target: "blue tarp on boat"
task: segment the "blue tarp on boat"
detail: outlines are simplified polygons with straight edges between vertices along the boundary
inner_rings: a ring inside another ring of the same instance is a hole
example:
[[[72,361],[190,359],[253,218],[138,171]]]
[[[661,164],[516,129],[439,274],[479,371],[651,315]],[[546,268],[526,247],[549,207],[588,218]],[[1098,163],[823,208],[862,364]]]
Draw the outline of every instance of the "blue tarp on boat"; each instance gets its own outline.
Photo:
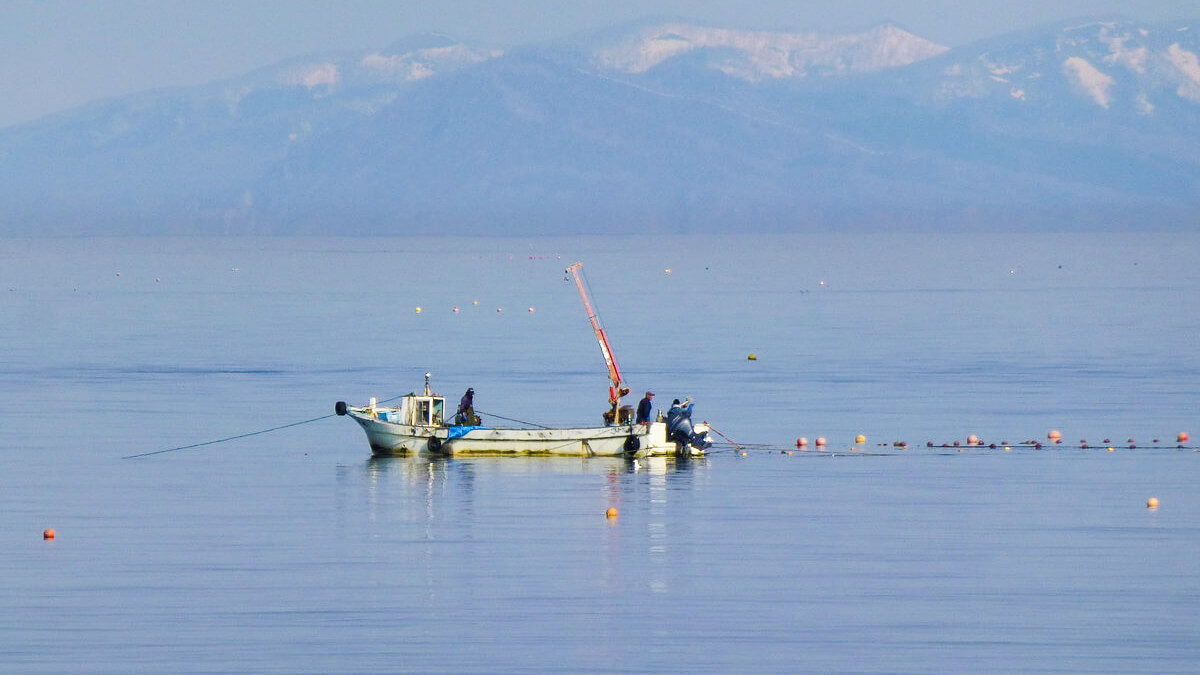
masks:
[[[452,426],[447,428],[448,430],[447,440],[452,440],[464,436],[471,431],[481,429],[486,429],[489,427],[481,426]]]

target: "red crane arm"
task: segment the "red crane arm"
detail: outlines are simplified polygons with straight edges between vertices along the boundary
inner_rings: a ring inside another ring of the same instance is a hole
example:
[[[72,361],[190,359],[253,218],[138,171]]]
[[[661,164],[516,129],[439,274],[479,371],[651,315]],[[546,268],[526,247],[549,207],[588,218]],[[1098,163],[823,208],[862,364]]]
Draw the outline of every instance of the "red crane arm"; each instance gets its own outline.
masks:
[[[603,357],[607,366],[612,387],[610,391],[610,402],[617,404],[621,396],[622,380],[620,370],[608,340],[607,336],[591,303],[584,283],[581,274],[582,263],[578,262],[567,268],[567,272],[571,274],[575,281],[602,352]]]

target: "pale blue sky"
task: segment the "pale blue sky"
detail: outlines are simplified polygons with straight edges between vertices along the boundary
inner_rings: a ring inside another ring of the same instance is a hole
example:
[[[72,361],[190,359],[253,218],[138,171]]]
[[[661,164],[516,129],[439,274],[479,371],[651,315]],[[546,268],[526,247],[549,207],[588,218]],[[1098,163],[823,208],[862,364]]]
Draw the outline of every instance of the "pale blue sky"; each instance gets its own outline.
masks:
[[[729,27],[789,31],[851,31],[890,21],[923,37],[950,46],[1058,20],[1082,16],[1117,13],[1142,21],[1200,18],[1200,6],[1193,0],[908,0],[346,0],[0,0],[0,128],[97,99],[165,86],[198,84],[235,75],[296,55],[331,49],[381,47],[413,33],[439,30],[464,41],[504,46],[534,42],[648,16],[678,16]]]

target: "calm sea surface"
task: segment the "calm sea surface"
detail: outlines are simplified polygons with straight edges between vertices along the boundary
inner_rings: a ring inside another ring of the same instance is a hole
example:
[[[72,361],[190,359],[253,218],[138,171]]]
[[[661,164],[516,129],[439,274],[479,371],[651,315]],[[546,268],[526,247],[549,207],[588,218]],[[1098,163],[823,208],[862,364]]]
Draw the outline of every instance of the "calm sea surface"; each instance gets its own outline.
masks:
[[[0,673],[457,673],[1006,672],[1195,673],[1200,661],[1200,440],[1175,447],[1179,431],[1200,432],[1200,234],[752,236],[624,239],[40,239],[0,241]],[[426,372],[451,401],[471,385],[486,422],[505,417],[548,425],[594,423],[605,405],[607,374],[577,293],[562,269],[580,259],[622,369],[636,393],[653,388],[658,406],[685,395],[729,442],[702,460],[372,458],[358,425],[331,415],[336,400],[360,404],[417,390]],[[269,433],[131,459],[123,458],[309,421]],[[795,449],[800,436],[829,438],[827,451]],[[1029,447],[1053,428],[1063,431],[1065,444]],[[1000,447],[952,447],[972,434]]]

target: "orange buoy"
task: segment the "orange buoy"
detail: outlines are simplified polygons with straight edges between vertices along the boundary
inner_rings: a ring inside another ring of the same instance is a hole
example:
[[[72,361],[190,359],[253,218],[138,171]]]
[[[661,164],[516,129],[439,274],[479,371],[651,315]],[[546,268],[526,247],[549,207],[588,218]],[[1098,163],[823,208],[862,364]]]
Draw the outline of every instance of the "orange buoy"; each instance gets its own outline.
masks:
[[[611,519],[618,517],[618,512],[617,508],[613,507],[609,507],[606,512],[606,518]]]
[[[533,313],[535,312],[535,308],[531,307],[529,307],[528,310],[529,313]]]
[[[56,538],[56,534],[55,529],[49,528],[44,530],[43,535],[44,540],[52,540]]]
[[[1190,438],[1188,432],[1180,432],[1177,437],[1177,442],[1181,443],[1188,442]]]
[[[1047,435],[1048,440],[1060,441],[1062,438],[1062,432],[1058,430],[1051,430]]]
[[[1151,497],[1147,499],[1146,504],[1147,508],[1154,509],[1158,508],[1159,504],[1159,500],[1155,497]]]

